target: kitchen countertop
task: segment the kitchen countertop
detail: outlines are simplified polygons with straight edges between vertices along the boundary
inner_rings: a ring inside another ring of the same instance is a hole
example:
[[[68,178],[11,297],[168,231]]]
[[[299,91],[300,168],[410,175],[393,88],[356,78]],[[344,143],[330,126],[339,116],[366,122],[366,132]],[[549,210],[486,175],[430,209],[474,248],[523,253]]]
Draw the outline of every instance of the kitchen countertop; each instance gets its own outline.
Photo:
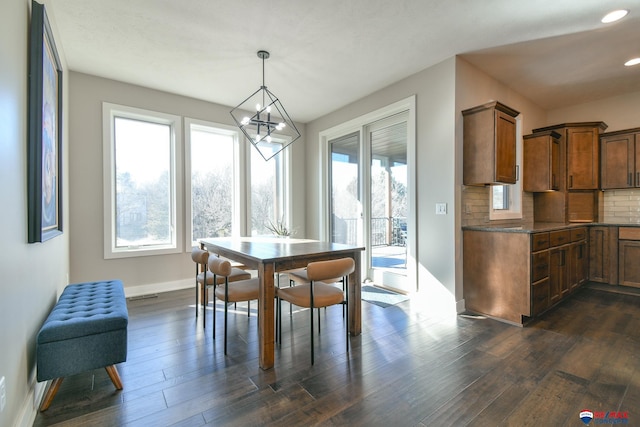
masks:
[[[603,226],[630,227],[640,227],[640,224],[616,223],[607,222],[575,223],[562,223],[540,222],[534,223],[527,223],[519,225],[485,225],[463,226],[462,229],[466,230],[496,232],[523,233],[533,233],[553,231],[562,229],[582,227]]]

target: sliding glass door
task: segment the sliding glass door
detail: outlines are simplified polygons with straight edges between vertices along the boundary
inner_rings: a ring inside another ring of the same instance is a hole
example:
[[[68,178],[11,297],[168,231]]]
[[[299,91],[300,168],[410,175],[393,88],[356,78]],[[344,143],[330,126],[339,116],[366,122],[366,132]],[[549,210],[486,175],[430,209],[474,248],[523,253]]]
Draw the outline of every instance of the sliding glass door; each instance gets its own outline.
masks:
[[[365,246],[363,263],[366,267],[365,277],[376,284],[408,292],[415,291],[415,280],[411,286],[407,277],[407,258],[411,223],[408,219],[409,193],[407,189],[408,175],[407,154],[408,112],[404,112],[364,125],[359,130],[328,140],[330,163],[329,164],[330,212],[330,235],[333,242]]]

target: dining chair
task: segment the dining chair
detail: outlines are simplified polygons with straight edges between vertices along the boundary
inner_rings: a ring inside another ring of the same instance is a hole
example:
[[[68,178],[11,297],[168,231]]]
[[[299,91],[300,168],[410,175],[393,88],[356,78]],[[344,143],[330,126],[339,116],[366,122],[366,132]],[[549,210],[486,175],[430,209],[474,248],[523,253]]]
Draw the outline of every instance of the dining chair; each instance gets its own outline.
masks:
[[[198,318],[199,307],[198,300],[199,293],[200,294],[203,312],[208,304],[208,288],[213,287],[215,282],[218,285],[224,283],[225,278],[221,276],[214,278],[213,274],[208,267],[208,261],[211,254],[207,251],[193,246],[191,256],[196,265],[196,302],[195,306],[196,314]],[[251,274],[244,270],[236,267],[232,267],[230,275],[226,277],[230,282],[249,279],[251,278]],[[206,327],[206,316],[203,314],[203,327]]]
[[[213,274],[215,284],[218,278],[223,278],[221,286],[215,286],[214,293],[213,332],[213,339],[215,339],[215,324],[216,320],[215,299],[216,297],[224,302],[224,354],[227,354],[228,304],[230,303],[243,302],[248,302],[252,300],[258,300],[259,296],[259,281],[258,277],[251,278],[243,280],[238,280],[231,282],[229,279],[232,273],[233,269],[229,261],[216,257],[210,257],[208,261],[208,268]]]
[[[292,270],[284,271],[288,274],[290,287],[291,286],[308,284],[310,281],[308,277],[307,271],[307,267]],[[322,281],[325,283],[341,283],[344,292],[344,277],[335,277],[337,278],[332,278]],[[317,311],[318,323],[318,330],[320,333],[320,307]],[[344,316],[345,307],[343,305],[343,318]],[[290,315],[292,314],[292,310],[290,305]]]
[[[351,258],[342,258],[333,260],[312,262],[307,265],[306,272],[307,283],[289,287],[276,288],[277,306],[277,329],[279,336],[279,343],[282,344],[282,318],[281,301],[284,300],[292,304],[310,309],[311,364],[314,365],[314,320],[313,309],[339,304],[343,304],[346,308],[345,322],[346,340],[346,349],[349,350],[348,311],[348,275],[355,270],[355,261]],[[344,290],[327,282],[337,282],[336,278],[343,278]]]

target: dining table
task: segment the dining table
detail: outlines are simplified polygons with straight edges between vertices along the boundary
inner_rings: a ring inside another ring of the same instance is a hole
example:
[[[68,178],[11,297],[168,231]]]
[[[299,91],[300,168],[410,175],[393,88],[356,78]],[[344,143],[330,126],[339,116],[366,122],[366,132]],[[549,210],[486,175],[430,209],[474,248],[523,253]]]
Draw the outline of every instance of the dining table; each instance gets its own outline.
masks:
[[[249,269],[256,270],[259,280],[258,324],[259,342],[259,366],[264,370],[274,367],[275,351],[275,274],[291,270],[306,267],[310,262],[321,261],[350,257],[355,261],[355,268],[348,278],[348,289],[349,331],[352,336],[360,335],[361,331],[361,255],[363,247],[323,241],[285,237],[217,237],[199,239],[200,246],[213,254],[242,264]]]

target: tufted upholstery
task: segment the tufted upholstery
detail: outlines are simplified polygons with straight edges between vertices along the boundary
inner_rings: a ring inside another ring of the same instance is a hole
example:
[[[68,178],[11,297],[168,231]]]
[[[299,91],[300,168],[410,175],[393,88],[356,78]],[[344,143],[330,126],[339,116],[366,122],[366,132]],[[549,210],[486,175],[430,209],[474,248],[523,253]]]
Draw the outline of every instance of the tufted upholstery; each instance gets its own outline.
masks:
[[[109,281],[80,283],[67,286],[37,335],[36,344],[37,370],[37,380],[41,381],[73,375],[89,370],[102,368],[126,361],[127,351],[127,335],[128,315],[122,282],[118,279]]]

